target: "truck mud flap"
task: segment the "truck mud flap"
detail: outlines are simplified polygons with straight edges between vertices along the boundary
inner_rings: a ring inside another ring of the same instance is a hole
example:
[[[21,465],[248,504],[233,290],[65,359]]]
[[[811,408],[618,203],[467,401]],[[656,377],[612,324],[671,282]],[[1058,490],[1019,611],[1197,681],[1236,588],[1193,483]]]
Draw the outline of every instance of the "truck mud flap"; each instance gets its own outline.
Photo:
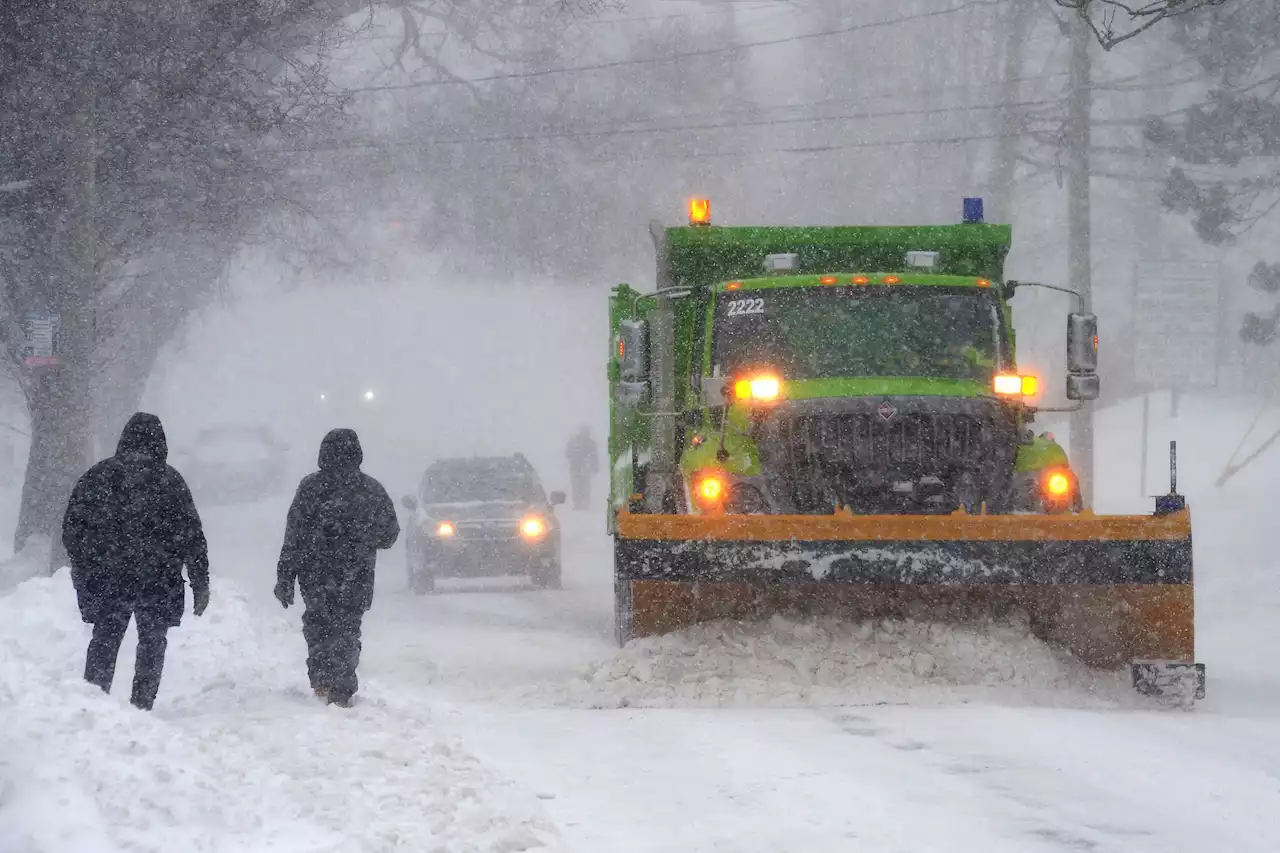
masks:
[[[836,613],[853,618],[896,616],[954,621],[1018,609],[1027,614],[1036,635],[1095,666],[1117,668],[1138,660],[1194,662],[1194,600],[1190,514],[1184,510],[1159,516],[1034,515],[856,516],[846,512],[825,516],[681,516],[620,513],[615,540],[615,598],[619,641],[667,632],[708,620],[761,618],[772,613]]]

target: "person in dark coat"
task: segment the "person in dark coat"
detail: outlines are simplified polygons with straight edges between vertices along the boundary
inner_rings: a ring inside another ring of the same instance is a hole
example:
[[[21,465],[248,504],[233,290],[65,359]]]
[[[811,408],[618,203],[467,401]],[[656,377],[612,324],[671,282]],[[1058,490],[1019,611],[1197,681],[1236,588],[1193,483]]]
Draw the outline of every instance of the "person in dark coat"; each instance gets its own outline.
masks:
[[[566,456],[569,463],[571,488],[574,510],[582,510],[588,508],[590,501],[590,485],[599,468],[599,460],[597,446],[590,433],[589,426],[583,425],[577,433],[571,437],[566,447]]]
[[[167,630],[180,624],[185,608],[184,564],[192,587],[195,616],[203,615],[209,600],[209,573],[206,538],[188,486],[178,471],[166,464],[168,449],[162,423],[154,414],[138,413],[131,417],[121,434],[115,455],[92,466],[75,485],[63,521],[63,540],[71,565],[71,574],[83,620],[95,626],[86,657],[85,680],[110,692],[119,649],[131,616],[136,620],[138,643],[131,703],[144,710],[152,709],[160,685],[167,642]]]
[[[313,691],[330,703],[348,707],[358,689],[357,669],[361,648],[361,621],[373,602],[376,550],[390,548],[399,537],[400,527],[391,498],[379,482],[359,469],[364,457],[356,432],[349,429],[334,429],[323,438],[318,457],[319,470],[302,479],[290,509],[277,572],[276,597],[286,609],[294,602],[295,580],[304,600],[303,631],[308,647],[307,669]]]

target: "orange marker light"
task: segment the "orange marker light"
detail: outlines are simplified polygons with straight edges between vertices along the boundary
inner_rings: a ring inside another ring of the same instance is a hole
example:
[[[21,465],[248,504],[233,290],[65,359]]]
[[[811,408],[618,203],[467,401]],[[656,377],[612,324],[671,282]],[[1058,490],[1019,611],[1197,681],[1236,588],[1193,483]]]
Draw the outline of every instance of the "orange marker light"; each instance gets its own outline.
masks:
[[[856,276],[851,280],[853,284],[858,285],[867,285],[869,282],[869,278],[865,276]]]
[[[988,288],[991,286],[991,282],[988,280],[979,278],[976,282],[977,286],[981,288]]]
[[[1099,348],[1099,336],[1095,334],[1093,337],[1093,347],[1096,353]]]
[[[742,281],[733,281],[729,282],[725,285],[725,289],[731,291],[735,291],[741,289],[742,285]]]
[[[456,531],[455,527],[451,522],[443,521],[437,525],[436,531],[436,535],[441,538],[449,538],[455,535]]]
[[[825,276],[820,278],[820,284],[825,285],[833,285],[837,283],[838,279],[834,276]]]
[[[1071,488],[1071,482],[1069,476],[1061,472],[1052,472],[1045,480],[1045,489],[1048,494],[1055,497],[1062,497],[1068,494]]]
[[[711,219],[711,203],[709,199],[703,199],[695,198],[690,200],[689,205],[689,219],[690,225],[699,226],[703,226],[710,225]]]
[[[898,284],[901,280],[899,276],[884,276],[881,281],[885,284]]]
[[[1035,396],[1038,390],[1038,380],[1036,376],[1021,376],[1021,392],[1022,396],[1027,397]]]
[[[619,358],[625,357],[625,340],[620,338],[618,341],[618,354]]]

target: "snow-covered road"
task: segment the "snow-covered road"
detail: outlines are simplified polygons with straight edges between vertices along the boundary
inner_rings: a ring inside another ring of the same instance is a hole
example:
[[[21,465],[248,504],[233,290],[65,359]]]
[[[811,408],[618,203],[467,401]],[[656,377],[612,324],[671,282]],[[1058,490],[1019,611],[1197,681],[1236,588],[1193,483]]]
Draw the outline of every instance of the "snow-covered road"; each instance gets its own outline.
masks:
[[[270,596],[285,499],[207,512],[216,593],[208,615],[173,632],[164,685],[154,714],[135,713],[126,702],[133,646],[123,650],[115,694],[105,698],[78,679],[86,639],[66,576],[27,582],[0,601],[0,853],[128,851],[582,851],[588,853],[751,851],[1094,851],[1098,853],[1273,853],[1280,848],[1280,678],[1271,662],[1280,643],[1280,605],[1267,496],[1278,464],[1220,494],[1201,487],[1211,472],[1190,471],[1196,517],[1200,657],[1210,669],[1210,696],[1191,713],[1153,708],[1133,696],[1120,678],[1090,673],[1056,656],[1011,624],[976,632],[896,624],[852,626],[785,622],[642,641],[619,653],[612,642],[608,543],[596,514],[566,513],[566,590],[535,592],[519,581],[453,585],[443,594],[418,598],[406,592],[399,547],[380,559],[378,598],[366,624],[360,703],[349,713],[318,705],[307,692],[297,609],[282,611]]]

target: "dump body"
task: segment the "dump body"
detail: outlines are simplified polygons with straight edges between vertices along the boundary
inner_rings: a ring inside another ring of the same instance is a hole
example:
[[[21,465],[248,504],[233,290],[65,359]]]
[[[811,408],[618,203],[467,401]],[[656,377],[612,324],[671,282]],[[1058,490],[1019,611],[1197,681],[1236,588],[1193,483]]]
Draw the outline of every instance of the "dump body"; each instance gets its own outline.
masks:
[[[1012,238],[1008,226],[741,228],[655,228],[659,290],[645,296],[621,284],[611,296],[611,498],[608,521],[614,537],[619,641],[716,618],[747,618],[785,609],[867,615],[920,615],[948,619],[1015,608],[1027,612],[1036,633],[1098,666],[1142,660],[1194,661],[1190,516],[1185,509],[1158,516],[1103,517],[1084,512],[1065,451],[1048,435],[1034,433],[1036,379],[1018,375],[1012,315],[1001,269]]]

